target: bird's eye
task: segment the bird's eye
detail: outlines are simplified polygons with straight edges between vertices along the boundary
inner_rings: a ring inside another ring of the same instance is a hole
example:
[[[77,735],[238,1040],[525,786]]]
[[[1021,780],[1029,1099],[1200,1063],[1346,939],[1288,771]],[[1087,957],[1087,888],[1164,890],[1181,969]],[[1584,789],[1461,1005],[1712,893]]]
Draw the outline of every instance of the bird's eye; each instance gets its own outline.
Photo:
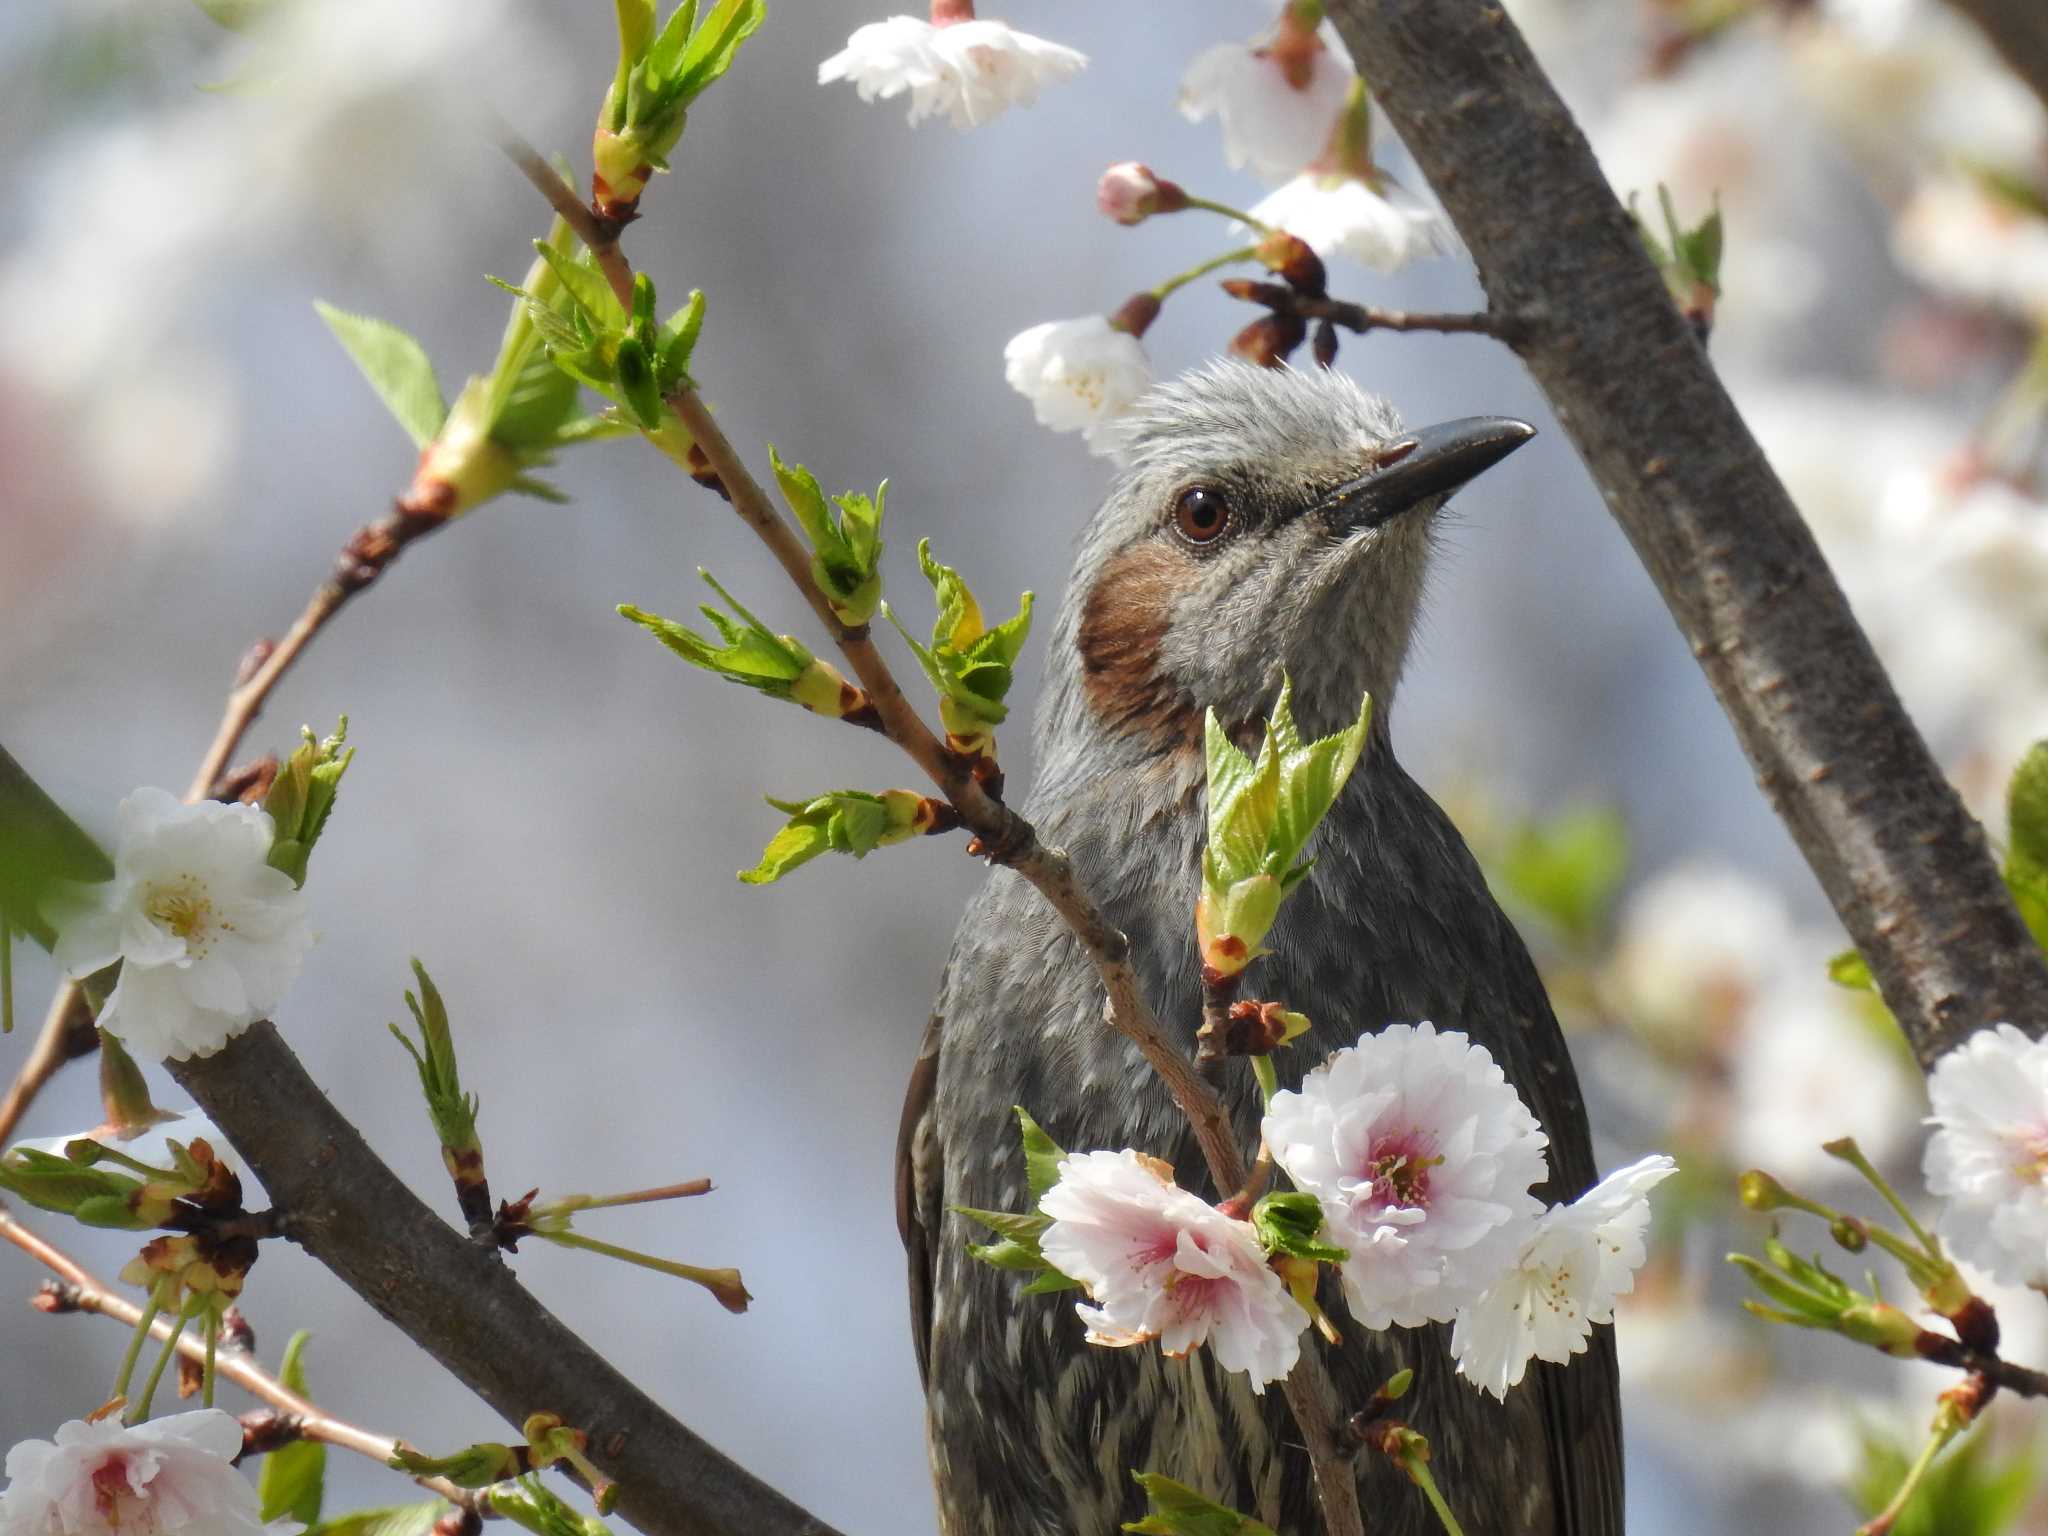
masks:
[[[1209,487],[1195,486],[1182,492],[1175,503],[1175,526],[1180,535],[1190,543],[1201,545],[1212,543],[1227,530],[1231,519],[1231,508],[1223,494]]]

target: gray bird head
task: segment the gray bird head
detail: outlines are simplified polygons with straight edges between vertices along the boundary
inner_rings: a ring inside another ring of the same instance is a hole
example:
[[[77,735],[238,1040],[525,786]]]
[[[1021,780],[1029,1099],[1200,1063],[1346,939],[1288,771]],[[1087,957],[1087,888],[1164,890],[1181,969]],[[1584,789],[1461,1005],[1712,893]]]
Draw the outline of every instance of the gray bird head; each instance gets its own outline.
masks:
[[[1499,418],[1472,418],[1418,430],[1405,429],[1391,406],[1335,372],[1276,370],[1225,360],[1158,387],[1137,404],[1125,427],[1126,469],[1084,534],[1057,631],[1039,737],[1054,775],[1119,762],[1183,763],[1174,780],[1200,775],[1198,744],[1204,709],[1213,707],[1228,728],[1264,718],[1285,670],[1292,678],[1302,727],[1322,734],[1343,726],[1369,688],[1381,721],[1402,669],[1421,595],[1434,515],[1456,489],[1534,435],[1526,424]]]

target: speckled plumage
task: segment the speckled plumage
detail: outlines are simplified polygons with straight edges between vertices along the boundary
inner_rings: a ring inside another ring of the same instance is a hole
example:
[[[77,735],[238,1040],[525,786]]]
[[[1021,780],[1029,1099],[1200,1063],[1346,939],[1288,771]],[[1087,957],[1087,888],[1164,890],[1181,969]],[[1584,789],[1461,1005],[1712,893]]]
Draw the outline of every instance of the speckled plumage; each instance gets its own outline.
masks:
[[[1192,728],[1209,705],[1228,723],[1255,724],[1289,670],[1303,728],[1322,734],[1345,723],[1368,686],[1376,701],[1373,742],[1315,844],[1316,873],[1285,907],[1246,991],[1309,1013],[1315,1033],[1278,1056],[1282,1083],[1367,1029],[1426,1018],[1467,1032],[1499,1059],[1551,1136],[1552,1200],[1578,1193],[1594,1176],[1583,1106],[1561,1035],[1534,967],[1454,827],[1393,757],[1388,714],[1420,596],[1438,495],[1374,530],[1330,530],[1302,510],[1365,470],[1401,429],[1390,410],[1340,377],[1218,364],[1155,392],[1133,418],[1128,469],[1085,534],[1052,646],[1038,729],[1040,774],[1024,810],[1128,935],[1141,980],[1161,1019],[1192,1037],[1201,1009],[1192,917],[1202,840],[1201,765]],[[950,1207],[1022,1208],[1023,1174],[1011,1105],[1024,1105],[1069,1149],[1136,1147],[1171,1160],[1182,1183],[1214,1197],[1190,1132],[1135,1050],[1102,1024],[1102,992],[1090,961],[1038,894],[1008,870],[995,871],[962,920],[906,1110],[899,1193],[942,1526],[948,1536],[1098,1536],[1142,1511],[1130,1470],[1164,1471],[1287,1532],[1318,1530],[1308,1468],[1279,1394],[1215,1369],[1205,1350],[1171,1361],[1153,1347],[1088,1347],[1069,1297],[1019,1295],[1016,1277],[970,1260],[963,1245],[978,1233]],[[1370,1335],[1353,1324],[1331,1367],[1346,1414],[1403,1363],[1418,1371],[1403,1413],[1431,1439],[1438,1480],[1473,1536],[1620,1536],[1620,1434],[1610,1329],[1569,1369],[1538,1365],[1502,1406],[1452,1374],[1443,1327]],[[1381,1457],[1360,1457],[1362,1499],[1371,1536],[1421,1536],[1438,1528],[1421,1495]],[[1223,488],[1240,517],[1222,548],[1194,551],[1169,526],[1176,494],[1192,482]],[[1231,1068],[1226,1088],[1247,1148],[1256,1144],[1256,1092],[1247,1070]],[[1344,1326],[1336,1285],[1322,1296]]]

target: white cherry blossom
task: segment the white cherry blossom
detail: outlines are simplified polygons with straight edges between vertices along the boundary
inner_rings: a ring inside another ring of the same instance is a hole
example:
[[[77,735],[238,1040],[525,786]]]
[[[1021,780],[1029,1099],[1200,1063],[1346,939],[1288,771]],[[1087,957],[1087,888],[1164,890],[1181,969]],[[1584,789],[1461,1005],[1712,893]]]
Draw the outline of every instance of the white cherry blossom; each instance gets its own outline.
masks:
[[[2048,1043],[2031,1041],[2010,1023],[1979,1031],[1942,1057],[1929,1077],[1933,1127],[1923,1164],[1928,1190],[1945,1201],[1937,1232],[1957,1255],[2010,1285],[2048,1284]]]
[[[1457,251],[1459,242],[1442,212],[1384,179],[1378,187],[1355,175],[1311,169],[1297,176],[1248,210],[1255,220],[1299,237],[1326,260],[1341,254],[1379,271],[1392,271],[1418,259]]]
[[[29,1439],[12,1446],[4,1464],[9,1486],[0,1497],[0,1536],[256,1536],[264,1531],[255,1490],[231,1463],[244,1444],[241,1426],[232,1415],[217,1409],[205,1409],[123,1426],[117,1422],[70,1421],[57,1430],[53,1441]]]
[[[187,806],[162,789],[139,789],[119,806],[114,878],[104,883],[71,887],[53,902],[48,915],[58,932],[54,958],[69,975],[82,978],[120,960],[120,977],[100,1016],[100,1023],[139,1055],[161,1060],[209,1055],[280,1004],[311,943],[302,894],[290,877],[266,863],[274,832],[269,814],[250,806],[204,802]]]
[[[1307,1074],[1300,1089],[1274,1094],[1263,1130],[1275,1160],[1301,1190],[1315,1195],[1327,1217],[1322,1240],[1350,1250],[1342,1272],[1347,1303],[1356,1320],[1371,1329],[1447,1321],[1498,1275],[1543,1207],[1529,1189],[1546,1176],[1546,1136],[1488,1052],[1461,1033],[1400,1024],[1365,1037]]]
[[[1225,161],[1233,168],[1249,167],[1272,183],[1286,180],[1307,165],[1323,150],[1349,93],[1355,75],[1340,49],[1331,47],[1324,30],[1300,36],[1284,19],[1281,27],[1264,38],[1212,47],[1196,57],[1183,76],[1177,101],[1183,116],[1194,122],[1216,115],[1223,129]]]
[[[1634,1273],[1646,1256],[1645,1236],[1650,1216],[1648,1190],[1677,1170],[1670,1157],[1655,1154],[1614,1173],[1569,1204],[1550,1208],[1526,1237],[1507,1271],[1456,1316],[1451,1345],[1458,1371],[1500,1399],[1523,1378],[1531,1358],[1562,1364],[1585,1349],[1593,1325],[1612,1322],[1615,1299],[1633,1289]]]
[[[1165,1166],[1127,1149],[1070,1155],[1059,1164],[1059,1180],[1040,1201],[1040,1210],[1054,1220],[1041,1239],[1040,1250],[1049,1263],[1084,1286],[1094,1304],[1078,1306],[1092,1344],[1132,1345],[1156,1338],[1164,1352],[1177,1357],[1206,1342],[1220,1366],[1250,1373],[1255,1391],[1287,1374],[1295,1363],[1308,1317],[1270,1266],[1250,1223],[1232,1218],[1172,1183]]]
[[[904,14],[857,28],[843,50],[822,62],[817,73],[820,85],[848,80],[864,102],[909,93],[911,125],[943,113],[958,130],[985,124],[1011,106],[1031,105],[1043,86],[1067,80],[1087,64],[1084,54],[1017,30],[998,20],[972,18],[937,24]]]
[[[1151,368],[1138,338],[1099,315],[1042,323],[1014,336],[1005,347],[1005,375],[1010,386],[1031,401],[1037,421],[1053,431],[1081,431],[1093,454],[1111,457],[1119,448],[1115,423],[1152,384]]]

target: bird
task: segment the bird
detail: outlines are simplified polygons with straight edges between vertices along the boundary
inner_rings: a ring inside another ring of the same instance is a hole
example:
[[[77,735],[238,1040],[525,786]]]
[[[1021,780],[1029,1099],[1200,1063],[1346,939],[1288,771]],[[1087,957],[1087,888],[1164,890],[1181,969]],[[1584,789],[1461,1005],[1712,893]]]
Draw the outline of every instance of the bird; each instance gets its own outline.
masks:
[[[1193,1047],[1203,994],[1193,919],[1205,836],[1204,712],[1253,749],[1285,676],[1303,733],[1330,734],[1356,719],[1361,692],[1374,699],[1367,750],[1309,849],[1316,868],[1286,904],[1247,980],[1250,993],[1309,1015],[1311,1032],[1274,1057],[1285,1086],[1331,1052],[1391,1023],[1430,1020],[1487,1048],[1549,1134],[1547,1201],[1571,1199],[1595,1180],[1588,1116],[1565,1042],[1533,960],[1453,823],[1394,756],[1391,723],[1442,507],[1458,488],[1534,436],[1526,423],[1485,416],[1409,431],[1391,406],[1341,373],[1218,360],[1153,388],[1121,423],[1124,468],[1083,533],[1053,635],[1034,730],[1037,771],[1022,812],[1128,938],[1130,960],[1161,1023]],[[1219,1201],[1185,1119],[1132,1044],[1104,1024],[1104,992],[1089,954],[1032,885],[998,866],[964,912],[913,1071],[899,1131],[896,1196],[943,1536],[1097,1536],[1145,1513],[1133,1472],[1160,1472],[1283,1533],[1319,1531],[1309,1459],[1277,1389],[1260,1394],[1197,1348],[1184,1357],[1087,1345],[1071,1295],[1020,1295],[1019,1276],[972,1259],[966,1244],[985,1235],[959,1209],[1024,1210],[1029,1202],[1015,1106],[1068,1150],[1134,1148],[1172,1163],[1178,1183]],[[1611,1327],[1568,1367],[1541,1363],[1500,1403],[1453,1374],[1447,1324],[1372,1333],[1352,1324],[1327,1356],[1339,1424],[1403,1366],[1416,1373],[1400,1414],[1430,1440],[1434,1477],[1468,1530],[1496,1536],[1618,1536],[1622,1529],[1620,1418]],[[1418,1490],[1383,1456],[1356,1457],[1363,1520],[1373,1536],[1421,1536],[1440,1527]],[[1219,1085],[1242,1145],[1256,1147],[1260,1100],[1249,1070],[1233,1062]],[[1344,1324],[1328,1275],[1323,1300]]]

